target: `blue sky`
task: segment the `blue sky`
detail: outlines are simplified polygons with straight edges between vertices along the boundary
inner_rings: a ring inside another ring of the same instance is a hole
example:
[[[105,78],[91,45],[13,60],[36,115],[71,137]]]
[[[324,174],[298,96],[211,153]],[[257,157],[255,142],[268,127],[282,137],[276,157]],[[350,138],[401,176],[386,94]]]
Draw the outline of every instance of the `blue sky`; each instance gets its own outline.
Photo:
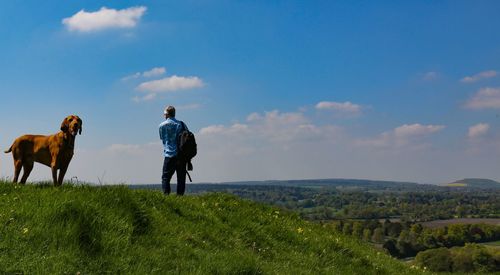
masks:
[[[48,1],[41,5],[36,1],[10,2],[0,4],[0,91],[2,106],[0,110],[0,144],[6,149],[16,136],[27,133],[51,134],[57,131],[61,120],[68,114],[78,114],[84,121],[84,132],[77,142],[77,150],[67,176],[95,182],[99,178],[111,183],[154,183],[159,181],[162,159],[157,130],[165,105],[176,105],[178,116],[197,134],[200,150],[193,173],[197,182],[218,181],[342,177],[399,180],[438,183],[465,177],[485,177],[500,180],[500,47],[498,3],[494,1],[406,1],[402,2],[294,1]],[[13,173],[10,155],[1,155],[0,176],[9,177]],[[50,170],[37,165],[32,180],[50,178]]]

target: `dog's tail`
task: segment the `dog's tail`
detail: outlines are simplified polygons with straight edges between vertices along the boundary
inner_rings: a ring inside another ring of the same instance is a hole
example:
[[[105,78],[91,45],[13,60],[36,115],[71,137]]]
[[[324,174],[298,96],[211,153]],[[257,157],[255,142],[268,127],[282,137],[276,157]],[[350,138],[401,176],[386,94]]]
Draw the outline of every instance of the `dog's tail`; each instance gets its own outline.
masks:
[[[4,151],[4,153],[8,153],[12,152],[12,146],[6,151]]]

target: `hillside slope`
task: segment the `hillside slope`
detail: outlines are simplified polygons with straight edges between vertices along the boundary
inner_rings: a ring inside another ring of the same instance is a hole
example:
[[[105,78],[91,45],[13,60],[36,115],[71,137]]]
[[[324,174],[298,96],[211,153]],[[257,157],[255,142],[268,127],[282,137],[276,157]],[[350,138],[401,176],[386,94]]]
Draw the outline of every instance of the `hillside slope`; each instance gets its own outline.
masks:
[[[465,187],[471,188],[492,189],[500,189],[500,183],[496,181],[488,179],[474,178],[467,178],[459,180],[458,180],[454,182],[446,184],[443,186],[454,187]]]
[[[418,272],[356,240],[336,234],[321,226],[303,221],[292,214],[282,213],[278,209],[239,199],[231,195],[219,194],[179,197],[175,196],[165,197],[160,193],[146,190],[133,190],[119,186],[111,187],[65,186],[58,188],[47,186],[16,186],[6,183],[0,183],[0,271],[9,273],[18,272],[32,274],[57,273],[84,274],[107,273],[148,274],[152,273],[163,274],[167,272],[198,274],[311,274],[414,274]]]

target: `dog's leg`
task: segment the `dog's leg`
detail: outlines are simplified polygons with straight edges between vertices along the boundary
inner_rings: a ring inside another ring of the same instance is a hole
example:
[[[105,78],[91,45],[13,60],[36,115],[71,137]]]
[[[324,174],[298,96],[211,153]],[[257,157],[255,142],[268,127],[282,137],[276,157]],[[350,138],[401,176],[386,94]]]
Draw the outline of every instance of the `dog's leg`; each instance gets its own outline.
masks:
[[[63,182],[64,177],[68,167],[67,165],[62,167],[61,167],[59,172],[58,181],[58,186],[61,186]]]
[[[18,182],[18,180],[22,167],[22,161],[20,160],[15,160],[14,162],[14,166],[15,170],[14,173],[14,177],[13,182],[16,183]]]
[[[25,162],[23,165],[23,175],[21,179],[21,184],[25,184],[32,170],[34,165],[34,161],[32,160],[25,160]]]
[[[55,165],[52,165],[51,169],[52,171],[52,175],[54,186],[57,186],[57,169]]]

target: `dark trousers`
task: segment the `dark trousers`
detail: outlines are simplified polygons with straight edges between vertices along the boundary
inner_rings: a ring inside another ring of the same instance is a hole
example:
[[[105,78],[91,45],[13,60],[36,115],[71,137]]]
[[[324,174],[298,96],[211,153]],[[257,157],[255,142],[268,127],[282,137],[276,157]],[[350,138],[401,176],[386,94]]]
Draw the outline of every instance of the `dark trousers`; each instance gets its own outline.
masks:
[[[186,163],[181,161],[180,162],[176,156],[171,158],[165,157],[163,167],[162,183],[162,187],[164,194],[170,194],[171,190],[170,185],[170,181],[175,171],[177,175],[177,195],[183,195],[185,191],[186,173]]]

